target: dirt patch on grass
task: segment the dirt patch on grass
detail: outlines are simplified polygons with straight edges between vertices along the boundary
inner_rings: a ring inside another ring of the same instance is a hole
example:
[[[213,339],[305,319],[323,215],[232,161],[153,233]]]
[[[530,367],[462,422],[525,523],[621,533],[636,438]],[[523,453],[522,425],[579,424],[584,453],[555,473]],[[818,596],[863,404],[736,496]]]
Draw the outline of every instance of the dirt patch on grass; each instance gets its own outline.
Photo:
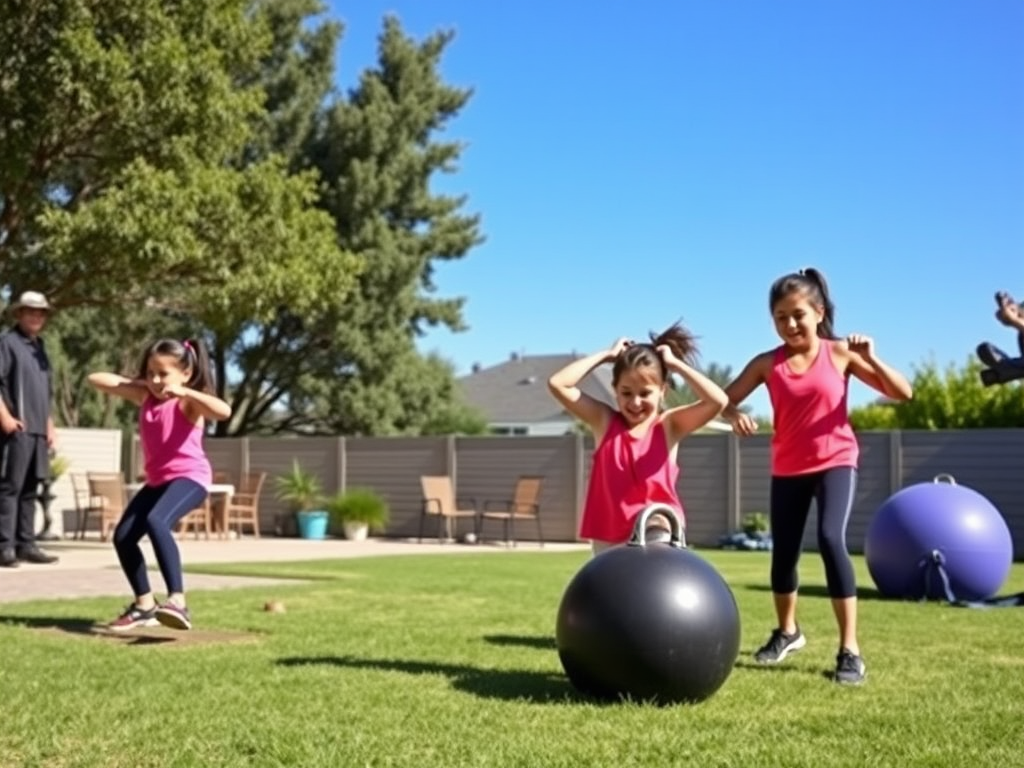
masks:
[[[77,621],[58,621],[47,625],[38,624],[29,628],[38,632],[47,634],[91,638],[128,646],[144,646],[157,645],[167,647],[180,647],[257,641],[262,637],[258,633],[195,629],[185,631],[170,629],[162,626],[139,628],[127,631],[114,631],[101,624]]]

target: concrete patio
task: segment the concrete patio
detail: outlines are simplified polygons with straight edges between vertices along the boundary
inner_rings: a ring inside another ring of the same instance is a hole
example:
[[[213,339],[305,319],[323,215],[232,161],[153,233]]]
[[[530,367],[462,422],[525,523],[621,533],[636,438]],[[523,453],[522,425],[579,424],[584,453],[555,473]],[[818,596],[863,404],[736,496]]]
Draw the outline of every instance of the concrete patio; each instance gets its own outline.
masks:
[[[489,543],[470,545],[425,540],[422,544],[415,541],[392,539],[371,539],[364,541],[350,541],[342,539],[310,540],[290,538],[195,539],[189,537],[178,540],[185,566],[208,563],[295,561],[399,555],[452,555],[494,553],[585,551],[590,547],[583,543],[550,543],[541,548],[533,542],[520,542],[515,548]],[[93,596],[129,596],[129,589],[110,542],[62,540],[40,543],[45,550],[59,556],[61,561],[52,565],[23,564],[15,569],[0,569],[0,605],[42,599],[68,599]],[[186,590],[192,591],[278,584],[282,580],[236,576],[220,576],[186,573]],[[149,541],[143,540],[143,550],[151,567],[156,567]],[[164,589],[157,571],[151,577],[158,594]]]

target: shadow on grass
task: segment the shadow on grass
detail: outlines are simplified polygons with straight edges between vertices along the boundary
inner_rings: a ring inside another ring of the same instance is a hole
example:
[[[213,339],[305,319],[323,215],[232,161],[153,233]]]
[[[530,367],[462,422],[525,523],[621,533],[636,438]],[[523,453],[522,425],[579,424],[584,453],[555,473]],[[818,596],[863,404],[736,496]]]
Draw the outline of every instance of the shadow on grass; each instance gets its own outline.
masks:
[[[137,629],[126,632],[115,632],[91,618],[73,617],[46,617],[1,615],[0,625],[25,628],[53,633],[111,639],[125,645],[150,645],[174,642],[178,639],[162,628],[154,629]]]
[[[808,670],[797,665],[777,663],[775,664],[760,664],[755,661],[741,658],[734,663],[734,669],[741,669],[754,670],[759,673],[811,674],[817,674],[817,670]]]
[[[493,645],[523,647],[532,648],[540,650],[556,650],[556,643],[554,638],[549,636],[534,636],[499,634],[494,635],[486,635],[482,638],[487,642]]]
[[[798,589],[798,595],[802,597],[811,597],[830,598],[827,587],[823,585],[801,585]],[[866,587],[857,587],[857,596],[858,600],[874,600],[891,601],[891,599],[884,596],[877,589]],[[740,588],[752,591],[770,593],[772,590],[770,585],[765,583],[739,585]]]
[[[183,631],[162,626],[140,627],[129,630],[115,631],[91,618],[73,617],[51,617],[0,615],[0,626],[18,627],[58,636],[87,637],[110,641],[117,645],[138,646],[165,645],[169,647],[188,647],[198,645],[232,643],[257,640],[261,637],[258,633],[220,630],[195,630]]]
[[[351,669],[369,669],[399,672],[416,675],[443,675],[448,678],[453,688],[483,698],[544,704],[557,703],[583,703],[600,704],[604,703],[584,696],[577,691],[564,675],[534,671],[487,669],[466,665],[395,659],[371,659],[346,656],[325,656],[321,657],[287,657],[276,660],[278,665],[288,667],[323,665]]]

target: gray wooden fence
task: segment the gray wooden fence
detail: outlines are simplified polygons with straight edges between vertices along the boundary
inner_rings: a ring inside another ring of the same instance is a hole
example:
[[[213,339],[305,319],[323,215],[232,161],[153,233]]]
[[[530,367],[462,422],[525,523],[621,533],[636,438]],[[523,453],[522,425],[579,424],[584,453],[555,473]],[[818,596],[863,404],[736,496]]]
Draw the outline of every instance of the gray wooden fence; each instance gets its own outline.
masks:
[[[269,531],[285,508],[274,496],[273,478],[289,470],[294,460],[319,475],[328,493],[354,486],[369,486],[384,496],[391,507],[391,522],[385,535],[395,537],[417,536],[422,502],[419,477],[425,474],[451,474],[458,496],[482,505],[486,500],[508,499],[519,474],[544,476],[541,505],[545,538],[554,541],[574,541],[590,468],[592,442],[581,435],[551,437],[442,437],[402,438],[339,437],[321,438],[227,438],[207,440],[207,449],[215,468],[232,474],[261,469],[270,474],[261,501],[261,521]],[[1003,514],[1011,530],[1018,558],[1024,556],[1024,429],[872,432],[859,434],[861,457],[858,489],[849,528],[849,546],[854,551],[862,551],[865,532],[875,510],[892,493],[907,485],[929,481],[944,472],[985,495]],[[735,529],[747,512],[767,511],[769,484],[769,436],[737,437],[731,434],[702,434],[689,437],[680,444],[680,494],[686,510],[689,540],[698,545],[715,545],[721,536]],[[137,443],[126,470],[134,477],[139,465]],[[813,518],[808,526],[805,546],[815,548],[815,528]],[[533,535],[529,527],[520,534]]]

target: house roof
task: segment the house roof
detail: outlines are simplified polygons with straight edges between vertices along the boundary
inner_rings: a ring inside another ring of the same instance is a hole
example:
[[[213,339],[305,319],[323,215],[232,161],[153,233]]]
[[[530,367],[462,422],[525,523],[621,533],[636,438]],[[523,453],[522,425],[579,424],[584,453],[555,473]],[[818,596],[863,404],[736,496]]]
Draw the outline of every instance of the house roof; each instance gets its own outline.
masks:
[[[474,371],[456,380],[467,403],[480,410],[490,423],[529,423],[572,420],[547,389],[547,380],[554,373],[581,356],[573,354],[530,355],[513,354],[507,361],[490,367],[474,367]],[[615,402],[610,366],[600,366],[583,379],[580,386],[582,391],[613,406]]]

